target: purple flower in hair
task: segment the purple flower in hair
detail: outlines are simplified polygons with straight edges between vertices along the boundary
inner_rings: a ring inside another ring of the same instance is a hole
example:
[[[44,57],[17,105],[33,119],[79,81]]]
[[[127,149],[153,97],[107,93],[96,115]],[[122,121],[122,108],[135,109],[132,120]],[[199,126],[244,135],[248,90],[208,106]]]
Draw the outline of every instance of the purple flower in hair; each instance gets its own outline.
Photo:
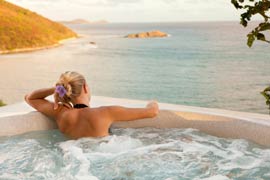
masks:
[[[61,98],[64,97],[64,96],[67,92],[63,85],[57,85],[55,91],[56,92],[58,93]]]

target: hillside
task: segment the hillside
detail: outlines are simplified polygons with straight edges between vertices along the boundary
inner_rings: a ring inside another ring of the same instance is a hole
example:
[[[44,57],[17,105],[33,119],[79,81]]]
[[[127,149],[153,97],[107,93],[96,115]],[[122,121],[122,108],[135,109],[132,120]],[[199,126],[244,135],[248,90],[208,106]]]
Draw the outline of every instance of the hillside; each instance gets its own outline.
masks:
[[[78,36],[74,32],[63,25],[52,21],[26,9],[20,7],[12,4],[3,0],[0,0],[0,53],[6,51],[11,52],[17,49],[37,49],[54,45],[58,43],[58,41],[68,38],[74,37]]]

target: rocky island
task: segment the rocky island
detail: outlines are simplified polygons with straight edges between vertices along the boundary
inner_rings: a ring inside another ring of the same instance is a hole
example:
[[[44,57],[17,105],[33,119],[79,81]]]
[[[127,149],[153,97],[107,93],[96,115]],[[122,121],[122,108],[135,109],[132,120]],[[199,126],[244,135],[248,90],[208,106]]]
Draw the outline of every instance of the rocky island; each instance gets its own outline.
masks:
[[[133,34],[129,34],[126,36],[124,37],[127,38],[149,38],[164,37],[168,37],[168,34],[165,33],[160,31],[151,31],[149,32],[144,32]]]
[[[73,24],[87,24],[91,23],[87,20],[83,19],[73,19],[75,20],[67,21],[60,21],[60,23]]]
[[[7,53],[30,51],[48,48],[58,46],[60,41],[66,39],[70,38],[77,37],[77,34],[63,25],[50,20],[41,16],[36,13],[15,5],[4,0],[0,0],[0,54]]]

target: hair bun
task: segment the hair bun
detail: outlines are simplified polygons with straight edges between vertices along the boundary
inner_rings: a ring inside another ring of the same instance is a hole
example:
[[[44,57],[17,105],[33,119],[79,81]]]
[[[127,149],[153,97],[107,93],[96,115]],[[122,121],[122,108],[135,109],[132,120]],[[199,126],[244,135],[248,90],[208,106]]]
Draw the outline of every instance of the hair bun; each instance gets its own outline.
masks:
[[[70,102],[72,102],[73,104],[73,100],[80,95],[82,88],[86,81],[84,77],[80,74],[76,72],[72,71],[66,71],[66,72],[61,74],[57,82],[56,81],[56,85],[62,85],[65,89],[65,96],[62,97],[64,98],[59,98],[61,102],[68,104]]]
[[[67,90],[66,94],[69,98],[70,97],[72,93],[72,88],[70,84],[68,82],[66,85],[65,83],[66,92]]]

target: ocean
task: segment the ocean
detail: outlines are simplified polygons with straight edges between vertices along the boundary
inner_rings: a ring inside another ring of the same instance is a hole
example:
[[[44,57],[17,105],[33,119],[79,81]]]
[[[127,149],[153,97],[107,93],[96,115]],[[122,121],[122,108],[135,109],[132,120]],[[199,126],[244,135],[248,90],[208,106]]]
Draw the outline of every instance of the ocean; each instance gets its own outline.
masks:
[[[248,48],[246,44],[246,35],[250,29],[244,28],[237,22],[187,22],[183,23],[120,23],[98,24],[66,24],[81,36],[80,38],[66,41],[63,46],[56,48],[28,53],[5,55],[0,55],[0,99],[10,104],[22,101],[25,94],[35,89],[53,86],[60,74],[69,70],[78,71],[86,77],[91,90],[92,95],[147,100],[155,99],[161,102],[232,110],[259,113],[268,113],[264,97],[259,93],[270,84],[270,61],[269,44],[256,41],[252,48]],[[139,39],[123,38],[127,34],[152,30],[159,30],[167,33],[171,36],[165,38]],[[96,44],[89,43],[94,41]]]

